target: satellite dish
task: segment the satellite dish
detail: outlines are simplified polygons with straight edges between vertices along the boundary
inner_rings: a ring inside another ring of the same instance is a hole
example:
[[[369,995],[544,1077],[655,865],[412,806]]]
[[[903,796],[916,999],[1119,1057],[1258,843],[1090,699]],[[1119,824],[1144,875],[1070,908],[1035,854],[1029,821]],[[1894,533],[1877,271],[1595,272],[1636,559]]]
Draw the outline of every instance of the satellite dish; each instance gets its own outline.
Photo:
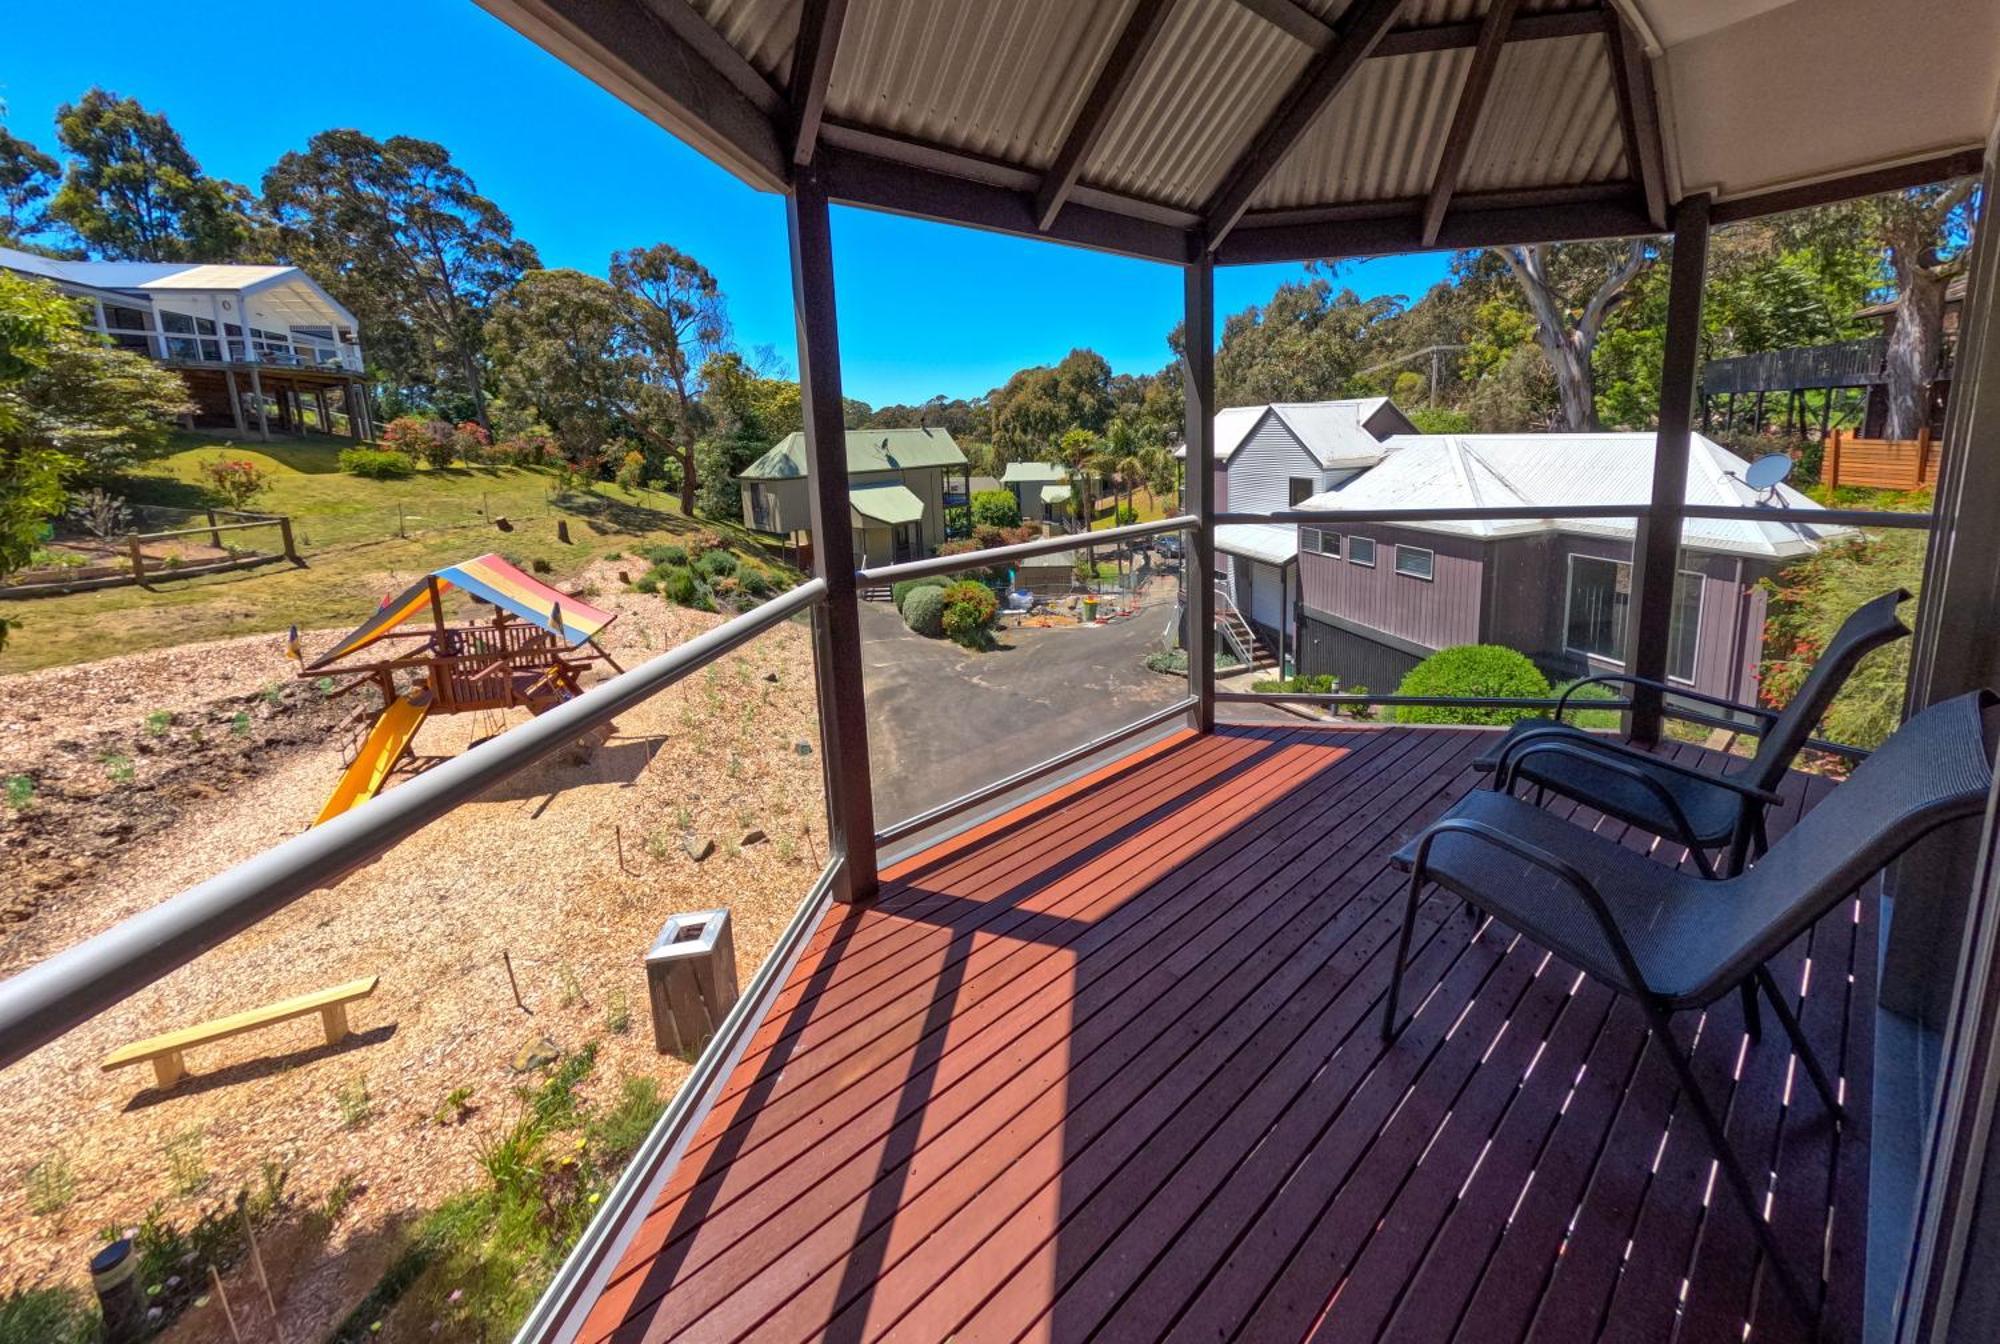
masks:
[[[1749,466],[1742,479],[1753,489],[1768,492],[1773,491],[1789,477],[1794,465],[1790,457],[1782,452],[1760,457]]]

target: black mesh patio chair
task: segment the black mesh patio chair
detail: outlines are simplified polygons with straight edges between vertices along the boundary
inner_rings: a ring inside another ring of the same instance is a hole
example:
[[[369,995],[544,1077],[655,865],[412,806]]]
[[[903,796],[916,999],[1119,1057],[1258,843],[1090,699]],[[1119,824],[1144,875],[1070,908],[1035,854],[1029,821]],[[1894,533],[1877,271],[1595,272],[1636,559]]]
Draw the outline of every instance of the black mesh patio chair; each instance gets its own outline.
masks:
[[[1494,789],[1511,793],[1522,781],[1534,785],[1538,801],[1546,791],[1573,799],[1626,823],[1684,845],[1705,876],[1716,875],[1709,851],[1728,847],[1723,872],[1734,874],[1764,845],[1764,808],[1778,802],[1777,787],[1857,664],[1868,652],[1911,633],[1896,616],[1896,607],[1911,595],[1900,588],[1866,602],[1846,619],[1783,712],[1735,703],[1686,688],[1624,674],[1607,674],[1580,679],[1566,691],[1552,721],[1538,718],[1518,722],[1490,749],[1472,763],[1474,770],[1494,774]],[[1690,768],[1561,721],[1577,689],[1594,683],[1643,686],[1760,719],[1763,726],[1756,756],[1721,773]]]
[[[1788,1295],[1803,1310],[1806,1301],[1778,1256],[1755,1189],[1668,1027],[1672,1012],[1709,1004],[1741,986],[1763,991],[1832,1118],[1843,1120],[1833,1084],[1764,963],[1916,841],[1948,822],[1981,814],[1993,781],[1994,745],[2000,737],[2000,699],[1984,690],[1939,703],[1909,720],[1746,872],[1714,881],[1665,865],[1505,793],[1476,789],[1392,857],[1411,877],[1381,1033],[1389,1041],[1399,1033],[1401,983],[1421,894],[1429,883],[1450,891],[1608,986],[1639,1001],[1737,1197],[1742,1201]]]

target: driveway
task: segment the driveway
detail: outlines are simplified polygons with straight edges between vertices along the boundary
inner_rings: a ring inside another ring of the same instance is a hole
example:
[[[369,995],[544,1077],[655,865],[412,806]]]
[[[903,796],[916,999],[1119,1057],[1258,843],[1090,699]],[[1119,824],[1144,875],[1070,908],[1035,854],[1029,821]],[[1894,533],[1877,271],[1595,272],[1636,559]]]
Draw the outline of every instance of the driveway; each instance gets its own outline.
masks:
[[[1144,654],[1162,647],[1176,620],[1171,585],[1160,585],[1167,596],[1129,619],[1100,627],[1003,630],[1000,650],[973,654],[948,641],[923,638],[909,631],[888,603],[862,603],[861,627],[877,825],[887,825],[1057,755],[1186,695],[1184,680],[1147,671]]]

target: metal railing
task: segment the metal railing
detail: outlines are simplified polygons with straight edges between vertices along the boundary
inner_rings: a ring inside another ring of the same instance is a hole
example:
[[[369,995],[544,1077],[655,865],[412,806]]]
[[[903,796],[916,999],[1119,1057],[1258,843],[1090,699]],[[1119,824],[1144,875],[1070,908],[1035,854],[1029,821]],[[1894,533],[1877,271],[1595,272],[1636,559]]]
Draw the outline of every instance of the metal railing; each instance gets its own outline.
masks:
[[[424,827],[780,623],[826,599],[826,583],[815,578],[430,770],[383,794],[0,982],[0,1068],[18,1060],[305,895],[340,878]]]
[[[944,575],[968,569],[990,567],[1003,562],[1041,555],[1088,549],[1198,527],[1199,520],[1189,515],[1084,533],[1060,535],[950,556],[941,556],[857,569],[857,582],[870,585]]]

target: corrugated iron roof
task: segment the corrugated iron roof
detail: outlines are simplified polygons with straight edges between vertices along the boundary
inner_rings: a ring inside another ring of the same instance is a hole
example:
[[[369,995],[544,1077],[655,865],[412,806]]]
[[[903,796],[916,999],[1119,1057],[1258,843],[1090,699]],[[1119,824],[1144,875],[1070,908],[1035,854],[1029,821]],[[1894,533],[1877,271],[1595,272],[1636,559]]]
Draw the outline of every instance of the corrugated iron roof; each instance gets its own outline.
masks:
[[[855,474],[938,466],[964,466],[968,459],[950,435],[941,428],[846,430],[848,472]],[[803,433],[793,432],[739,474],[738,479],[753,480],[798,479],[808,476],[807,451]]]
[[[1501,55],[1483,113],[1468,149],[1459,189],[1468,192],[1555,184],[1595,184],[1627,176],[1618,112],[1603,39],[1579,37],[1509,44]]]
[[[1300,508],[1331,512],[1415,508],[1491,508],[1617,505],[1649,500],[1656,436],[1651,433],[1604,432],[1544,434],[1404,435],[1388,439],[1386,460],[1340,488],[1310,497]],[[1790,487],[1780,486],[1770,520],[1686,519],[1681,544],[1692,549],[1778,560],[1811,553],[1828,539],[1852,534],[1848,528],[1810,522],[1820,506]],[[1691,505],[1747,507],[1759,504],[1760,494],[1737,479],[1749,465],[1711,440],[1692,435],[1685,499]],[[1532,519],[1418,522],[1398,526],[1491,539],[1550,531],[1630,540],[1636,531],[1632,519]]]

